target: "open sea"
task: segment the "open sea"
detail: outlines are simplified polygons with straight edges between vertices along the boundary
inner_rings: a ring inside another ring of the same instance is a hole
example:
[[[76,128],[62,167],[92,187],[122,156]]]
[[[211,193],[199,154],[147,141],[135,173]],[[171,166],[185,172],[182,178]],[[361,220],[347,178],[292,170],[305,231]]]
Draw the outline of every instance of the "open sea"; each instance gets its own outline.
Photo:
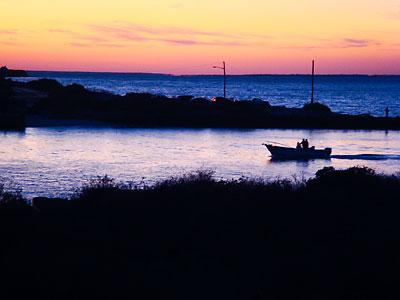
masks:
[[[327,166],[346,168],[359,165],[373,168],[379,172],[392,174],[400,171],[400,131],[292,130],[266,129],[246,130],[224,129],[178,129],[174,128],[154,129],[131,129],[127,128],[74,126],[68,127],[26,128],[25,132],[0,131],[0,182],[4,183],[7,189],[22,189],[23,194],[30,198],[37,196],[69,196],[80,186],[96,176],[108,175],[124,182],[144,182],[151,184],[158,180],[202,169],[214,169],[216,178],[258,177],[268,180],[279,178],[310,178],[318,170]],[[222,76],[180,76],[135,74],[42,72],[30,72],[31,78],[22,78],[18,80],[31,80],[35,78],[54,78],[64,84],[79,83],[90,89],[103,90],[119,94],[130,92],[147,92],[171,96],[190,95],[209,98],[221,95],[223,85]],[[400,76],[316,76],[316,99],[328,105],[335,111],[346,113],[368,113],[378,116],[384,114],[385,107],[389,107],[391,115],[400,115]],[[310,76],[261,76],[229,76],[227,80],[229,97],[240,99],[262,98],[274,105],[285,105],[291,107],[300,107],[310,99]],[[318,148],[333,147],[333,157],[329,160],[293,161],[271,161],[268,150],[260,144],[272,140],[292,147],[303,138],[307,138]]]

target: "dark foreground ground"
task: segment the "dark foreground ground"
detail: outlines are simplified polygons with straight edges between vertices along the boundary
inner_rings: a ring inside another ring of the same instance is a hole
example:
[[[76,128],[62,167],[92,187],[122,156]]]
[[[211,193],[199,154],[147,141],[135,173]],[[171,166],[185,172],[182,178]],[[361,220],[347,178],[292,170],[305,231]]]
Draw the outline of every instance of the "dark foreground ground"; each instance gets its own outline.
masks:
[[[212,99],[196,98],[191,96],[169,97],[144,93],[129,93],[123,96],[97,91],[91,91],[78,84],[63,86],[55,80],[42,79],[25,83],[14,82],[10,80],[0,79],[0,128],[20,128],[42,126],[54,126],[71,124],[71,119],[73,124],[92,124],[101,123],[115,126],[140,127],[153,127],[248,128],[319,128],[342,129],[400,129],[400,117],[375,117],[368,115],[349,115],[332,112],[327,106],[319,103],[307,104],[302,108],[290,108],[282,106],[271,106],[268,102],[259,99],[235,101],[231,99],[219,98]]]
[[[327,168],[318,172],[316,177],[305,182],[278,181],[269,183],[254,180],[216,181],[206,172],[163,182],[151,187],[120,185],[106,178],[100,179],[79,191],[70,201],[59,199],[34,199],[31,207],[19,194],[0,193],[1,279],[0,298],[5,299],[24,295],[27,299],[279,299],[398,299],[400,282],[400,199],[400,177],[377,175],[371,169],[353,168],[341,171]]]

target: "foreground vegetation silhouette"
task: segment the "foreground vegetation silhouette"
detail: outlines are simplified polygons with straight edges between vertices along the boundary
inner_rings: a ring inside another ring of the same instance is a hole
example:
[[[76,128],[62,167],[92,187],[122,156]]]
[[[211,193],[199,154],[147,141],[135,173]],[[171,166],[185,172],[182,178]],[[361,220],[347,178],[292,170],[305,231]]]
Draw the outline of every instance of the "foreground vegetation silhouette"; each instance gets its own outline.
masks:
[[[106,177],[94,181],[79,190],[70,200],[37,198],[31,204],[18,193],[9,193],[0,188],[1,271],[5,275],[0,293],[43,299],[295,299],[395,299],[398,295],[400,254],[400,225],[399,210],[400,175],[381,175],[368,168],[355,167],[345,170],[326,168],[318,171],[315,178],[305,181],[276,180],[272,182],[250,179],[224,181],[213,179],[211,172],[204,171],[160,182],[152,186],[123,184]]]

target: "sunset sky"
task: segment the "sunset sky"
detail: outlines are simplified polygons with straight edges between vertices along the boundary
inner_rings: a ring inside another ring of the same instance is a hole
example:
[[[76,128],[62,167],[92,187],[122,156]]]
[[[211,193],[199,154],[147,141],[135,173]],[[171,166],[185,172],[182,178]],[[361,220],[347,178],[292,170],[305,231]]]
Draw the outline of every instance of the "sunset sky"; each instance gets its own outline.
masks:
[[[180,74],[218,74],[219,70],[211,68],[213,64],[226,59],[229,74],[256,73],[308,73],[311,59],[317,60],[318,73],[400,74],[400,0],[180,0],[12,0],[0,0],[0,64],[15,68],[38,70],[153,72]]]

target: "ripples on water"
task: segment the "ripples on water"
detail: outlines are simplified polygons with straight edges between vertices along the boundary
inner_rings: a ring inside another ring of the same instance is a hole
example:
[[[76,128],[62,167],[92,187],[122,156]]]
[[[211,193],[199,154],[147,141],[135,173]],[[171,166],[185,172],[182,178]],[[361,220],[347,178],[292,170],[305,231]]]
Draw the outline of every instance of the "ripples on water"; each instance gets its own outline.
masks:
[[[270,179],[295,176],[299,178],[313,176],[318,169],[328,166],[343,168],[359,165],[365,165],[382,172],[392,173],[400,171],[400,132],[367,131],[311,130],[233,130],[211,129],[133,129],[72,127],[74,128],[28,128],[25,133],[9,132],[2,132],[0,139],[0,173],[2,178],[8,182],[18,183],[28,197],[43,195],[66,196],[89,179],[99,175],[108,175],[122,181],[140,181],[143,176],[148,183],[200,169],[213,169],[217,178],[261,177],[265,179]],[[261,144],[266,141],[270,140],[293,146],[302,138],[308,138],[317,148],[332,147],[334,158],[327,160],[274,162],[270,160],[268,151]]]
[[[17,80],[30,80],[38,78],[53,78],[64,84],[79,83],[90,89],[104,90],[119,94],[124,94],[130,92],[147,92],[169,96],[186,95],[211,98],[222,94],[222,76],[177,76],[142,74],[94,73],[64,72],[30,72],[33,78],[21,78]],[[368,113],[378,116],[383,116],[385,107],[389,107],[392,115],[400,115],[400,76],[330,76],[316,76],[316,99],[329,105],[334,111],[353,114]],[[310,98],[310,76],[296,75],[285,76],[267,75],[255,75],[253,76],[228,76],[227,82],[228,96],[237,99],[246,99],[261,98],[268,101],[274,105],[285,105],[289,107],[302,107]]]

